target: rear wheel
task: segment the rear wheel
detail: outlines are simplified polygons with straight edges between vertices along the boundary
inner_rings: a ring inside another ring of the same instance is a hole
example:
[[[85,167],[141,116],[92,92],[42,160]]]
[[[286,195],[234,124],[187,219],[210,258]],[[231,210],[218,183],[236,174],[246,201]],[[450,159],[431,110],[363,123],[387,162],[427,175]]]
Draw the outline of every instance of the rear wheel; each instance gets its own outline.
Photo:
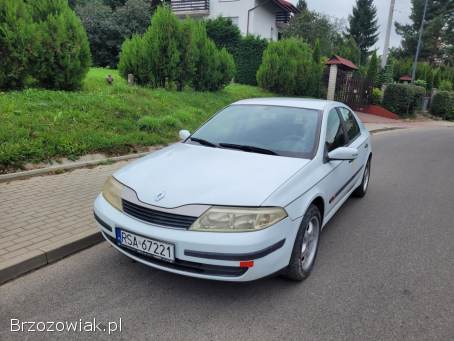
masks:
[[[310,274],[314,265],[316,256],[317,254],[321,229],[321,215],[319,210],[313,203],[305,213],[296,238],[289,264],[284,273],[283,276],[289,279],[297,281],[301,281],[307,278]]]
[[[360,185],[353,193],[354,196],[357,197],[361,198],[365,196],[367,191],[370,179],[371,160],[369,159],[366,164],[364,172],[362,181]]]

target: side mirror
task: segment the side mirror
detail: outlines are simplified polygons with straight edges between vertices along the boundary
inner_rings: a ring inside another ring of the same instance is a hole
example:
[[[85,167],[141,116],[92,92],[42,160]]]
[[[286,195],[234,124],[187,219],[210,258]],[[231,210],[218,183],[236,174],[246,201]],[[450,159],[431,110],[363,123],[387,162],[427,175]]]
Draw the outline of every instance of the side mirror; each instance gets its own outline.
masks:
[[[180,130],[179,132],[179,136],[180,140],[184,141],[185,140],[190,137],[191,134],[190,133],[188,130]]]
[[[329,161],[336,160],[353,160],[357,158],[359,154],[357,149],[356,148],[344,147],[340,147],[335,149],[328,153],[328,159]]]

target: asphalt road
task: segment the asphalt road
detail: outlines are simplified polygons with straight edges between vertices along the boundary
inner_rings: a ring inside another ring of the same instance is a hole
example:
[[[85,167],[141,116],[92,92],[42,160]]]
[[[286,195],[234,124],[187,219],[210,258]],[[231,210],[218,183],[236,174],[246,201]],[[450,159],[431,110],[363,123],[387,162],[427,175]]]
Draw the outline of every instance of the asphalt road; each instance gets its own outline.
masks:
[[[324,230],[315,269],[310,278],[301,284],[274,278],[243,284],[220,283],[183,277],[155,270],[131,261],[103,243],[8,283],[0,287],[0,340],[19,339],[66,339],[109,338],[105,333],[9,333],[11,317],[26,321],[72,321],[96,319],[101,322],[122,320],[122,332],[113,333],[113,338],[146,340],[328,340],[454,340],[454,128],[433,128],[394,131],[374,136],[374,155],[371,186],[365,199],[350,199]]]

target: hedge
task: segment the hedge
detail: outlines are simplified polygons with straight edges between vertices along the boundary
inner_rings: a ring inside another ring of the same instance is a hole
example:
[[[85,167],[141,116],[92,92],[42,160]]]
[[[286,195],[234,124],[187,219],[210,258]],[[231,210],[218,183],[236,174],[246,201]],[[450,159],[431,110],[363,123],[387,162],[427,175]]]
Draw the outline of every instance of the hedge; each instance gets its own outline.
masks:
[[[268,44],[267,40],[257,37],[251,36],[247,36],[241,40],[238,49],[235,55],[237,70],[235,81],[240,84],[257,85],[257,80],[256,75],[262,61],[263,53]]]
[[[431,107],[430,112],[431,110],[432,115],[440,117],[447,119],[454,119],[454,92],[444,91],[440,91],[434,95],[432,100]]]
[[[383,106],[389,110],[401,116],[410,116],[414,114],[416,108],[420,107],[422,99],[425,94],[425,89],[421,87],[412,85],[404,84],[391,84],[386,87],[383,98]]]

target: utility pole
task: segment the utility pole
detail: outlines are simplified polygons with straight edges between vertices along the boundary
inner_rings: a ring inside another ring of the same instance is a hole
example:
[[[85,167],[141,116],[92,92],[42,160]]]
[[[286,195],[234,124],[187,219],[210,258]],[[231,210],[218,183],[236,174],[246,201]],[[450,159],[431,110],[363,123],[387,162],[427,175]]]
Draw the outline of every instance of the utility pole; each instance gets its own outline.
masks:
[[[424,26],[425,19],[428,5],[428,0],[426,0],[425,3],[424,8],[423,15],[420,28],[419,35],[418,43],[412,70],[412,83],[416,82],[415,81],[417,64],[420,52],[422,41],[422,37]]]
[[[395,0],[391,0],[390,3],[389,14],[388,18],[387,29],[385,39],[383,54],[381,61],[381,68],[384,69],[387,63],[388,55],[390,40],[391,31],[392,27],[394,10],[395,4]]]

